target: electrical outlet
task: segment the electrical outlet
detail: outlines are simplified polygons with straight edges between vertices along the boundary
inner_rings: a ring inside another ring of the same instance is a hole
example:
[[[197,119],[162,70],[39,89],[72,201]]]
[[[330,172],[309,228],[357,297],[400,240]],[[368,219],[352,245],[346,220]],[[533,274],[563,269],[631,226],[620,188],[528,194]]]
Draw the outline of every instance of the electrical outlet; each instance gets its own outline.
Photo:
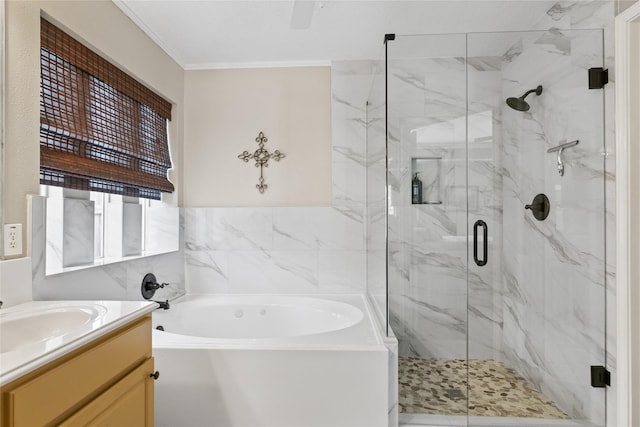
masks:
[[[9,256],[22,255],[22,224],[4,224],[4,255]]]

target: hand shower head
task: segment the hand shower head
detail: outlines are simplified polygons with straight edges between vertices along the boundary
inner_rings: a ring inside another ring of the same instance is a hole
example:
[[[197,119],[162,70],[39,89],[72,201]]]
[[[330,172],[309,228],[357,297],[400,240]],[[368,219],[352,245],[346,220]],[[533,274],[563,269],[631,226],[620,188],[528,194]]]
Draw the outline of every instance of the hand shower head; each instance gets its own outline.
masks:
[[[542,93],[543,87],[540,85],[533,89],[530,90],[520,97],[516,98],[515,97],[511,97],[506,100],[507,105],[516,111],[520,111],[524,112],[530,110],[530,105],[524,100],[529,94],[534,93],[538,96]]]

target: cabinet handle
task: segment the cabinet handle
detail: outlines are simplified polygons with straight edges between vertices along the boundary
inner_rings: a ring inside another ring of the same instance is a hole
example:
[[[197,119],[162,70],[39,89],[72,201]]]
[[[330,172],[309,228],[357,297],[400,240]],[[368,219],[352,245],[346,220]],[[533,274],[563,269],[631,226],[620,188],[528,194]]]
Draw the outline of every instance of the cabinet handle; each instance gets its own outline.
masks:
[[[155,380],[157,380],[158,379],[160,375],[159,371],[155,371],[154,373],[150,374],[151,375],[149,376]]]

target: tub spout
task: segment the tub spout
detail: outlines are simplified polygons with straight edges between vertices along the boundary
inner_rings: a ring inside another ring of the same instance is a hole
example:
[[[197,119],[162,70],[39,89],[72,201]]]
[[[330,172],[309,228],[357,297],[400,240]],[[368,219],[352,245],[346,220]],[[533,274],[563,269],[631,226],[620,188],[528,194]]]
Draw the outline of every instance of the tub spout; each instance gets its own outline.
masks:
[[[170,307],[170,305],[168,300],[163,301],[165,302],[159,301],[152,301],[159,304],[159,307],[157,308],[163,308],[161,309],[168,310]]]

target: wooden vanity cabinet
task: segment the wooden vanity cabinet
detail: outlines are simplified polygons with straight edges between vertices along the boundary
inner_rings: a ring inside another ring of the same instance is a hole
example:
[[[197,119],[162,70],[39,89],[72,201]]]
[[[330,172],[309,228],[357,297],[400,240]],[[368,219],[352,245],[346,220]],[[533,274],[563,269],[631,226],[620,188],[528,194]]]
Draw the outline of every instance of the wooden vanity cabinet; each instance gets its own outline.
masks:
[[[0,419],[1,427],[28,427],[57,425],[66,426],[106,425],[122,427],[153,426],[153,377],[154,369],[151,340],[151,315],[147,315],[87,344],[60,358],[0,388],[2,413]]]

